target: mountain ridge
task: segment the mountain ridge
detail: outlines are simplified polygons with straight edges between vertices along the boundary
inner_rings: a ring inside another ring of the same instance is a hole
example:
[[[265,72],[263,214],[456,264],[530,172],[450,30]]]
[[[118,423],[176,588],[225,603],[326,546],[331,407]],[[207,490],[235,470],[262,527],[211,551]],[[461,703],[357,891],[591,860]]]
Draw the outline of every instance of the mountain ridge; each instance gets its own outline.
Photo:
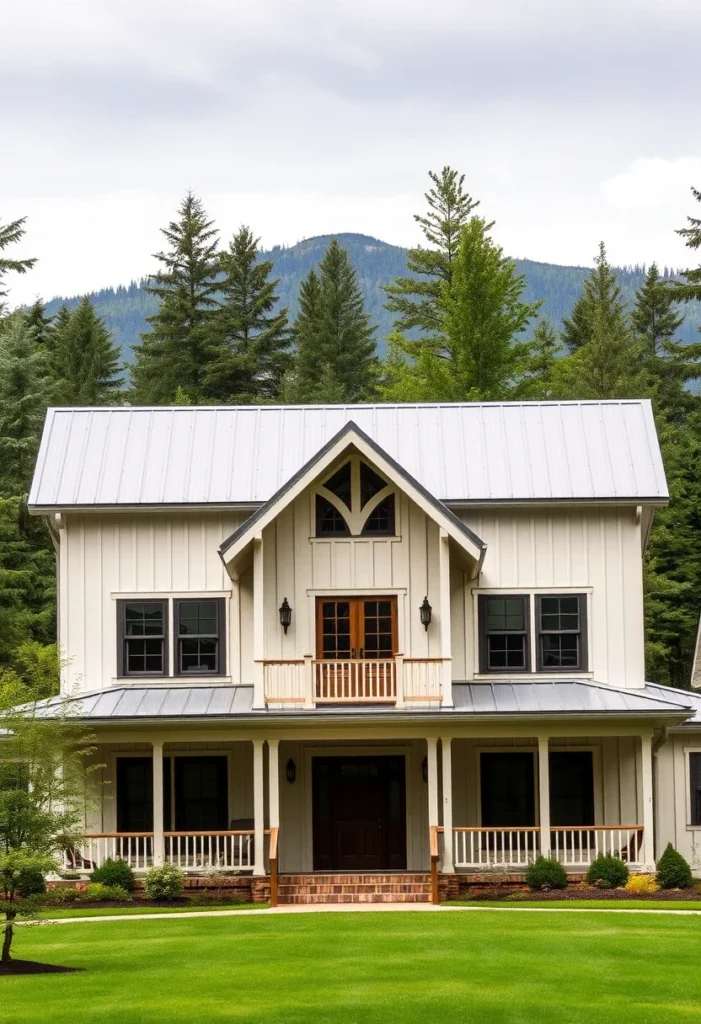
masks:
[[[281,279],[278,291],[281,306],[287,306],[291,317],[296,316],[299,285],[311,268],[319,262],[331,240],[335,238],[347,249],[356,272],[367,310],[375,326],[379,353],[386,351],[386,337],[392,328],[393,316],[384,309],[385,295],[382,287],[398,276],[411,276],[406,267],[406,249],[367,235],[352,232],[314,236],[289,246],[279,245],[260,253],[260,259],[273,261],[273,277]],[[126,362],[132,362],[131,346],[139,341],[139,335],[147,329],[147,318],[157,310],[157,300],[143,289],[149,278],[143,279],[89,293],[97,311],[121,348]],[[525,276],[524,301],[532,302],[543,298],[541,314],[549,316],[556,326],[570,313],[591,268],[553,264],[525,259],[514,259],[517,271]],[[624,300],[630,305],[644,278],[644,267],[615,268]],[[697,339],[697,331],[701,323],[701,303],[690,303],[679,307],[688,315],[679,333],[680,339],[687,342]],[[47,302],[47,314],[53,315],[64,301],[70,307],[76,305],[81,296],[58,296]],[[676,276],[665,268],[665,274],[670,277]]]

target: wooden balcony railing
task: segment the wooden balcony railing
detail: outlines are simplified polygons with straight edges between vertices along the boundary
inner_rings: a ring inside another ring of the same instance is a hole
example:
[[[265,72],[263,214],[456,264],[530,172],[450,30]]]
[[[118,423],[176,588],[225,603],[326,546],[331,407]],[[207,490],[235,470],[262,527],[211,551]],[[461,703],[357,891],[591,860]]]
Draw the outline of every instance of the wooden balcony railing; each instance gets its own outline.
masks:
[[[457,869],[524,869],[540,854],[542,847],[539,827],[527,828],[454,828],[454,862]],[[617,825],[613,826],[552,827],[550,833],[550,855],[566,867],[586,868],[600,855],[616,856],[631,865],[640,863],[644,831],[641,825]]]
[[[200,870],[227,870],[236,871],[250,869],[254,864],[254,831],[228,831],[198,832],[164,832],[164,860],[185,871]]]
[[[454,828],[454,852],[455,866],[459,868],[513,868],[522,869],[535,860],[539,852],[539,828]]]
[[[401,654],[387,659],[324,660],[310,658],[287,660],[267,660],[263,662],[265,699],[268,704],[294,704],[312,708],[318,704],[392,704],[403,706],[405,702],[434,703],[442,700],[445,658],[405,659]]]
[[[153,863],[153,832],[139,832],[137,833],[102,833],[86,835],[79,843],[66,848],[63,854],[63,869],[69,871],[88,872],[103,865],[107,859],[120,859],[125,861],[136,871],[146,871]]]
[[[565,866],[577,867],[590,865],[598,856],[615,856],[629,864],[640,863],[644,830],[642,825],[599,826],[575,828],[551,828],[551,855]]]

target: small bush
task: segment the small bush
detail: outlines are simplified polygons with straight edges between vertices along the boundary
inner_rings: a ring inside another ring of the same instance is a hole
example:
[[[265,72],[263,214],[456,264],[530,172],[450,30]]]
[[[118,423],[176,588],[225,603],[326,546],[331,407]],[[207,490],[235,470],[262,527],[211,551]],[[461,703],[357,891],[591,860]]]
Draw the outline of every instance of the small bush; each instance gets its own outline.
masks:
[[[526,883],[532,890],[565,889],[567,885],[567,875],[564,867],[556,860],[540,856],[529,867],[526,873]]]
[[[588,870],[586,878],[589,884],[603,888],[616,888],[625,885],[629,876],[627,865],[619,858],[612,856],[599,856],[593,861]]]
[[[107,858],[101,867],[94,869],[90,876],[91,882],[101,883],[107,886],[118,886],[130,892],[135,888],[135,878],[133,870],[124,860]]]
[[[144,890],[146,898],[151,900],[164,901],[176,899],[182,895],[185,878],[184,873],[172,864],[165,864],[150,868],[146,876],[144,884]]]
[[[83,894],[80,890],[72,886],[59,886],[49,890],[46,894],[45,901],[48,905],[61,905],[79,900]]]
[[[628,880],[625,886],[626,891],[635,895],[651,895],[658,891],[660,887],[653,876],[649,874],[643,874],[641,875],[631,875]]]
[[[20,872],[16,884],[16,891],[19,896],[23,898],[28,898],[33,896],[42,895],[46,892],[46,885],[44,874],[36,868],[30,867],[25,867]]]
[[[131,900],[131,895],[124,887],[117,885],[109,885],[99,882],[94,882],[87,885],[83,893],[83,899],[89,902],[118,901],[121,902]]]
[[[688,863],[680,853],[669,843],[659,860],[657,864],[657,881],[661,888],[668,889],[683,889],[692,887],[692,878],[691,869]]]

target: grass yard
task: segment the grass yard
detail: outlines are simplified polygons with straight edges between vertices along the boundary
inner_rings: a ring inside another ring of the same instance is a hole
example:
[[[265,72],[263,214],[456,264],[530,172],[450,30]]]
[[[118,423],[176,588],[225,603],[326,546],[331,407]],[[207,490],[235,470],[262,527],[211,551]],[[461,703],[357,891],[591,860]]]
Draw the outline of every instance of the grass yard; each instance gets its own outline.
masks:
[[[701,918],[672,915],[523,914],[498,911],[479,913],[365,913],[292,915],[53,925],[21,929],[16,942],[15,956],[86,968],[84,973],[0,978],[0,1014],[3,1024],[71,1024],[85,1019],[94,1024],[195,1024],[220,1021],[265,1024],[417,1024],[432,1020],[444,1024],[576,1024],[580,1022],[654,1024],[698,1020],[701,986],[698,958]]]
[[[701,900],[677,901],[659,901],[634,899],[622,900],[569,900],[527,900],[503,901],[473,900],[446,901],[447,906],[467,906],[494,909],[510,909],[521,907],[536,907],[542,909],[564,908],[569,909],[603,909],[610,910],[639,909],[653,912],[674,910],[701,911]]]
[[[257,910],[266,908],[269,904],[235,903],[212,903],[192,904],[184,906],[160,907],[142,906],[135,902],[133,906],[125,907],[118,907],[110,906],[108,902],[104,906],[87,908],[73,905],[65,905],[45,910],[40,913],[41,920],[53,920],[58,919],[111,916],[117,917],[128,916],[139,916],[157,914],[176,914],[200,912],[212,912],[250,909]]]

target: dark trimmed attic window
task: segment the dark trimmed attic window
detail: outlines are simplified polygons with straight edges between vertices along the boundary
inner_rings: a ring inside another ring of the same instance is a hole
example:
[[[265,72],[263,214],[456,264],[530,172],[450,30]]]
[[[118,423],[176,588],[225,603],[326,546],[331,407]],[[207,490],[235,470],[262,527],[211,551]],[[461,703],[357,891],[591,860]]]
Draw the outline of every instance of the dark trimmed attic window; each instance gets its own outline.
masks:
[[[361,509],[365,507],[369,500],[377,494],[387,486],[387,482],[365,463],[361,463],[360,472]]]
[[[388,535],[393,536],[395,532],[395,496],[391,494],[377,505],[377,506],[369,515],[363,527],[362,535]]]
[[[316,536],[347,536],[349,533],[348,525],[345,519],[341,513],[334,505],[321,495],[316,495]]]
[[[324,482],[323,486],[341,500],[350,511],[351,505],[351,463],[347,462],[339,469],[328,480]]]

